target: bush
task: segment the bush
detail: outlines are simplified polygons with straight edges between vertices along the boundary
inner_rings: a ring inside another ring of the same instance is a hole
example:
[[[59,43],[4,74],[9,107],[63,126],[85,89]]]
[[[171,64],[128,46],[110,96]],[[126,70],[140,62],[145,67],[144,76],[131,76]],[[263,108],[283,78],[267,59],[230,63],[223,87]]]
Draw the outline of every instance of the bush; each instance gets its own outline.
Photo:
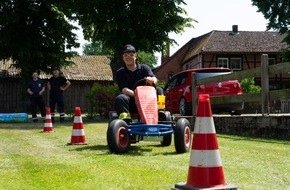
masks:
[[[256,85],[255,84],[254,77],[252,78],[246,78],[241,80],[240,83],[242,87],[243,91],[243,93],[260,93],[262,90],[260,86]],[[261,104],[257,102],[245,102],[244,107],[243,113],[261,113]]]
[[[165,81],[158,81],[156,85],[156,87],[161,87],[163,89],[166,83]]]
[[[85,96],[90,100],[91,106],[89,113],[90,116],[94,116],[94,113],[98,114],[101,116],[109,117],[108,116],[109,111],[114,110],[114,105],[116,93],[118,92],[118,88],[116,84],[112,85],[104,85],[97,83],[95,83],[92,88],[90,93]]]
[[[261,91],[261,87],[257,85],[255,85],[255,83],[254,78],[244,78],[246,79],[242,79],[240,82],[241,85],[243,90],[243,93],[260,93]]]

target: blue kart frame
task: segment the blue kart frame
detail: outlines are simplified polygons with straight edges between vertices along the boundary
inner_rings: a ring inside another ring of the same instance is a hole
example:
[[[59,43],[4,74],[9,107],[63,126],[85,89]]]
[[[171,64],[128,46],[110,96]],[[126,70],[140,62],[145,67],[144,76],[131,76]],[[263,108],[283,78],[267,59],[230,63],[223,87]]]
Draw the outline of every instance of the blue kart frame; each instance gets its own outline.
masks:
[[[145,136],[146,137],[153,136],[161,137],[162,140],[160,142],[162,146],[170,146],[172,139],[172,134],[174,134],[174,140],[176,153],[183,153],[188,152],[190,148],[191,138],[191,129],[189,121],[185,118],[181,118],[176,121],[172,121],[172,118],[170,112],[162,110],[159,110],[158,113],[159,119],[158,124],[145,124],[141,122],[139,118],[137,118],[137,121],[127,122],[118,118],[116,112],[112,111],[110,113],[110,121],[108,126],[107,135],[107,141],[109,149],[112,153],[121,154],[128,152],[132,143],[136,143],[143,140]]]

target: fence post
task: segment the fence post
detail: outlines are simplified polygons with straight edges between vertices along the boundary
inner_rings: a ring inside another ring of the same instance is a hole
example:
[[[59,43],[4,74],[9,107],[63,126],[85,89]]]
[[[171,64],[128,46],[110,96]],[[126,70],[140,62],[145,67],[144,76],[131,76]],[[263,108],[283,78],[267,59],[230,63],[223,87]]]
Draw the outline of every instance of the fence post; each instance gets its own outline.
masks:
[[[269,74],[268,67],[269,69],[268,60],[268,55],[266,54],[262,54],[261,57],[261,78],[262,96],[262,111],[261,109],[263,117],[265,114],[269,115]]]
[[[197,93],[197,86],[196,75],[193,71],[192,75],[192,79],[191,80],[192,84],[191,88],[192,86],[192,115],[195,116],[196,114],[198,100]]]

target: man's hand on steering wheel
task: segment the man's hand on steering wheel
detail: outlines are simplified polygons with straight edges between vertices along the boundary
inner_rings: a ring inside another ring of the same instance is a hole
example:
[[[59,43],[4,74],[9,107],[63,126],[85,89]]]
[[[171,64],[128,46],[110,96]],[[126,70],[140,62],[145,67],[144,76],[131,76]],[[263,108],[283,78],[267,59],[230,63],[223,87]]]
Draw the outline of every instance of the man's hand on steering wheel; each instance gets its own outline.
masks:
[[[156,87],[155,83],[157,79],[154,77],[145,77],[137,81],[134,85],[133,89],[136,90],[134,89],[138,86],[152,86],[156,88]]]
[[[152,86],[153,85],[154,85],[156,81],[154,77],[145,77],[146,83],[147,83]]]

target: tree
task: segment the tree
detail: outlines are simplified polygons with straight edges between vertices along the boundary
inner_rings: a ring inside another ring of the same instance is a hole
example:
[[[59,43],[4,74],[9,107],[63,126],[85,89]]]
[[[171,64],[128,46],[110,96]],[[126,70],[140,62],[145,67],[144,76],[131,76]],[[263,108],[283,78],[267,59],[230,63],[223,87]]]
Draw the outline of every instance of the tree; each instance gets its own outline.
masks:
[[[168,37],[169,32],[181,33],[185,27],[191,27],[193,19],[182,17],[187,13],[179,6],[185,2],[182,0],[145,0],[141,1],[121,0],[93,0],[69,0],[65,1],[57,0],[0,0],[0,59],[5,59],[12,58],[16,67],[21,69],[23,78],[30,77],[30,72],[36,69],[47,71],[53,66],[62,66],[70,63],[67,59],[77,54],[74,52],[68,52],[71,48],[80,46],[76,41],[76,35],[72,31],[77,28],[70,23],[69,20],[79,21],[79,23],[83,28],[86,40],[101,41],[103,46],[111,52],[112,65],[120,63],[120,52],[123,46],[128,43],[132,43],[139,51],[143,51],[151,53],[163,50],[168,44],[177,43]]]
[[[148,65],[152,70],[155,66],[156,64],[157,66],[157,57],[152,53],[147,53],[143,51],[139,51],[137,52],[138,58],[138,60],[142,63]]]
[[[274,29],[274,30],[278,30],[280,34],[286,34],[286,36],[283,41],[288,45],[290,45],[290,27],[289,29],[290,23],[290,1],[276,0],[268,1],[270,0],[252,0],[252,5],[257,6],[258,8],[258,12],[261,12],[264,16],[269,21],[267,25],[267,30]],[[290,59],[290,50],[289,46],[283,52],[283,56],[284,60],[282,61],[289,61]]]
[[[0,60],[12,58],[14,62],[14,66],[21,69],[21,74],[23,79],[30,79],[32,71],[41,70],[48,72],[52,66],[62,66],[70,63],[67,59],[76,54],[73,52],[67,52],[66,49],[70,49],[73,47],[79,47],[79,45],[76,41],[76,35],[71,31],[77,28],[69,23],[68,19],[71,17],[72,13],[68,7],[62,1],[56,0],[43,1],[41,0],[0,0]]]
[[[112,51],[109,49],[103,46],[103,43],[100,41],[95,41],[93,42],[88,44],[84,44],[83,49],[83,53],[86,55],[112,55]]]
[[[179,6],[186,3],[182,0],[145,0],[141,1],[121,0],[105,0],[107,1],[99,0],[74,0],[75,5],[73,11],[76,15],[75,19],[78,20],[83,29],[85,39],[89,40],[102,41],[104,46],[113,51],[112,60],[112,66],[120,64],[120,53],[123,46],[129,43],[133,44],[137,50],[151,53],[163,51],[168,44],[177,43],[174,39],[169,38],[168,34],[172,32],[181,33],[185,27],[191,27],[193,19],[189,18],[183,17],[186,13],[184,9]]]
[[[83,45],[83,54],[86,55],[104,55],[109,56],[113,54],[113,52],[105,47],[104,47],[102,42],[98,41],[96,41],[91,43]],[[140,51],[136,54],[138,54],[138,58],[139,62],[143,63],[147,65],[151,68],[153,69],[154,67],[157,63],[157,57],[155,57],[153,53],[148,53],[141,51]]]

